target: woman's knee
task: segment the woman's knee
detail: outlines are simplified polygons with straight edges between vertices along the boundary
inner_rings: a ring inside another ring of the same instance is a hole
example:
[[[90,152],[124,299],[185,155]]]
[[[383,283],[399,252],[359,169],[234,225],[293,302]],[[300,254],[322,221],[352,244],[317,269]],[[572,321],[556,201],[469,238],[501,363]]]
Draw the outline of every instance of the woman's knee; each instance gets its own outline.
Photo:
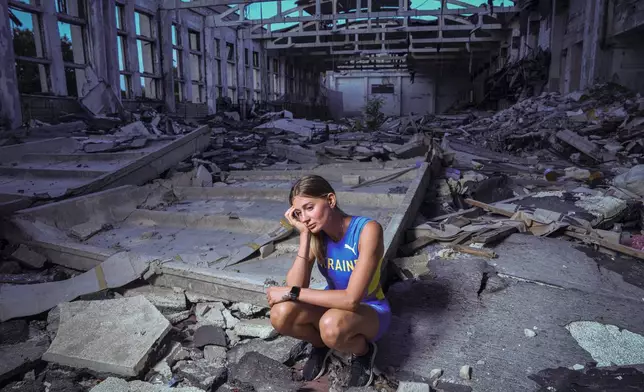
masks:
[[[328,347],[334,348],[342,344],[346,339],[348,332],[346,329],[342,314],[333,310],[328,310],[321,318],[319,324],[321,338]]]
[[[286,301],[275,305],[270,309],[270,320],[273,327],[276,331],[283,335],[288,335],[291,330],[294,323],[295,318],[296,314],[295,303]]]

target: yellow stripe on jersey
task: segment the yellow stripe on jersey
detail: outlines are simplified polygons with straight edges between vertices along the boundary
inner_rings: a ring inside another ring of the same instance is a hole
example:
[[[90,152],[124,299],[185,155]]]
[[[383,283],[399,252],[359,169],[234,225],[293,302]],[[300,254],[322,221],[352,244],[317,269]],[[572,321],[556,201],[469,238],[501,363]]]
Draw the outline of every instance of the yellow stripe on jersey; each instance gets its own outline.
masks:
[[[375,272],[369,285],[367,290],[368,296],[372,295],[374,292],[377,299],[384,299],[385,297],[384,293],[381,286],[381,268],[384,257],[379,261]]]

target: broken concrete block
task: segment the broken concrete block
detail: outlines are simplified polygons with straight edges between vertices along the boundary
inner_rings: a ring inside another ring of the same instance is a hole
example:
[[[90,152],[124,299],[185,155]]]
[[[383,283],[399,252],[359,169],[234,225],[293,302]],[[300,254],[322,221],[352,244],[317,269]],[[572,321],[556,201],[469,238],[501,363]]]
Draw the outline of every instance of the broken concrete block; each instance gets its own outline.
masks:
[[[162,314],[167,315],[179,312],[185,311],[187,307],[186,299],[184,293],[179,289],[175,290],[170,288],[148,285],[129,289],[123,292],[124,297],[132,297],[142,295],[152,303]]]
[[[244,355],[241,359],[238,364],[232,366],[230,370],[230,379],[250,384],[254,387],[257,392],[288,392],[298,390],[299,385],[292,380],[292,371],[286,366],[265,356],[255,352],[251,352]]]
[[[240,116],[238,112],[223,112],[224,116],[228,118],[228,119],[232,121],[239,122],[240,120]]]
[[[19,374],[26,372],[30,369],[35,367],[47,349],[48,340],[45,334],[41,338],[27,341],[26,342],[9,345],[4,345],[0,346],[0,384],[9,379]]]
[[[25,380],[21,381],[15,381],[10,383],[3,387],[0,391],[3,392],[46,392],[45,385],[41,381],[29,380]]]
[[[223,306],[229,304],[229,301],[223,300],[219,298],[208,295],[188,290],[184,292],[189,302],[194,303],[218,302]]]
[[[190,187],[192,184],[194,173],[192,172],[174,172],[168,180],[172,187]]]
[[[275,247],[274,242],[269,242],[269,243],[261,247],[260,246],[259,252],[260,250],[260,256],[263,258],[267,257],[275,251]]]
[[[234,312],[238,312],[241,318],[251,318],[265,309],[256,305],[240,302],[231,305],[230,309]]]
[[[116,132],[117,135],[136,136],[150,136],[151,134],[145,126],[141,121],[137,121],[127,125],[120,128],[120,130]]]
[[[214,325],[222,328],[226,328],[226,323],[225,319],[223,315],[223,310],[226,309],[222,303],[218,302],[213,302],[209,303],[201,303],[197,304],[195,311],[197,322],[201,325]]]
[[[429,374],[430,381],[431,380],[435,380],[441,377],[443,373],[443,370],[439,368],[435,368],[437,369],[432,369]]]
[[[246,320],[242,321],[235,326],[235,331],[239,336],[254,337],[262,339],[268,339],[277,335],[277,333],[271,324],[270,319],[255,319],[253,320]]]
[[[126,380],[113,377],[109,377],[89,391],[91,392],[204,392],[204,390],[196,387],[183,387],[177,388],[143,382],[144,381],[135,380],[128,383]]]
[[[469,365],[465,365],[461,367],[459,373],[460,377],[467,380],[471,379],[471,375],[472,371],[471,367]]]
[[[187,310],[183,311],[169,314],[165,314],[166,317],[171,324],[176,324],[189,318],[191,314],[191,310]]]
[[[243,170],[247,169],[247,167],[246,163],[242,162],[236,162],[238,163],[233,163],[229,164],[229,167],[236,170]]]
[[[189,381],[192,385],[207,391],[212,391],[217,390],[220,386],[226,382],[228,371],[226,367],[218,367],[210,363],[204,359],[200,360],[183,362],[176,365],[175,372],[177,375]]]
[[[472,392],[472,387],[468,386],[469,385],[457,384],[457,383],[439,380],[435,384],[436,392]]]
[[[227,358],[230,363],[237,363],[246,353],[253,352],[257,352],[281,363],[289,364],[294,362],[306,352],[307,348],[307,344],[300,340],[291,337],[281,336],[273,340],[268,341],[261,339],[255,339],[251,340],[246,343],[240,344],[228,351]]]
[[[229,309],[224,309],[222,312],[223,315],[225,320],[227,330],[228,329],[233,329],[240,321],[240,320],[233,316]]]
[[[524,329],[524,335],[527,337],[534,337],[536,336],[536,332],[531,329],[526,329],[528,328]]]
[[[26,341],[29,336],[29,324],[24,320],[19,319],[15,320],[12,320],[0,323],[0,345],[6,345],[15,344]]]
[[[572,366],[572,369],[578,371],[582,370],[586,367],[585,366],[580,364],[576,364]]]
[[[116,96],[114,92],[104,81],[100,81],[78,100],[82,107],[94,116],[99,116],[103,115],[119,113],[119,116],[123,114],[124,110],[120,100]]]
[[[361,176],[359,175],[354,175],[350,174],[352,175],[342,175],[342,184],[345,185],[353,186],[358,185],[361,183]]]
[[[404,159],[411,158],[424,155],[428,151],[429,147],[420,141],[413,142],[407,143],[395,149],[394,153],[398,159]]]
[[[34,268],[42,268],[47,260],[46,257],[34,251],[26,245],[21,244],[17,250],[12,253],[11,257],[16,260],[27,266]]]
[[[161,339],[163,339],[171,328],[170,322],[143,296],[101,301],[79,301],[60,304],[60,324],[56,337],[47,351],[43,356],[43,360],[71,367],[83,368],[126,376],[138,376],[144,369],[146,363]]]
[[[221,367],[225,366],[227,359],[227,352],[225,347],[222,347],[213,345],[209,345],[204,347],[204,359],[210,363],[217,367]]]
[[[230,329],[225,331],[228,339],[228,347],[233,347],[237,345],[238,342],[239,344],[240,339],[239,337],[234,330]]]
[[[193,339],[195,346],[200,348],[209,345],[214,345],[224,347],[226,347],[226,335],[223,328],[218,326],[212,325],[204,325],[197,328],[194,335]]]
[[[70,236],[71,236],[81,241],[85,241],[101,231],[108,230],[112,229],[112,225],[94,221],[89,221],[84,223],[76,225],[71,227],[69,232]]]
[[[400,392],[429,392],[430,388],[428,384],[424,383],[401,381],[399,384],[397,391]]]
[[[192,180],[192,187],[212,187],[213,181],[211,173],[203,165],[199,165],[196,171]]]

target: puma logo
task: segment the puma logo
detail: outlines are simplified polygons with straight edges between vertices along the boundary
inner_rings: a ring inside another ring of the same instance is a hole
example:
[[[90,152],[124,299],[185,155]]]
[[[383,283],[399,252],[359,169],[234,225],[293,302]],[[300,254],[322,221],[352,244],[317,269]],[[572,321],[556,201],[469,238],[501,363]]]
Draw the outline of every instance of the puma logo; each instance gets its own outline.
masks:
[[[357,253],[354,248],[356,247],[354,246],[353,248],[348,245],[349,244],[344,244],[344,248],[347,249],[349,249],[357,258]]]

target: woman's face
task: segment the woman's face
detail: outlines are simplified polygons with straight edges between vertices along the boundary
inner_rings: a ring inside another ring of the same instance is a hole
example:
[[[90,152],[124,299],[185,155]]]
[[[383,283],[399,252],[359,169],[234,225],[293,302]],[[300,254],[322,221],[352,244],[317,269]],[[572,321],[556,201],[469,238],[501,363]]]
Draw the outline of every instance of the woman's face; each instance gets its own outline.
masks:
[[[301,196],[295,196],[293,199],[293,205],[296,218],[301,222],[305,224],[312,233],[317,234],[325,228],[329,221],[331,215],[332,209],[330,206],[330,200],[327,198],[316,198]]]

